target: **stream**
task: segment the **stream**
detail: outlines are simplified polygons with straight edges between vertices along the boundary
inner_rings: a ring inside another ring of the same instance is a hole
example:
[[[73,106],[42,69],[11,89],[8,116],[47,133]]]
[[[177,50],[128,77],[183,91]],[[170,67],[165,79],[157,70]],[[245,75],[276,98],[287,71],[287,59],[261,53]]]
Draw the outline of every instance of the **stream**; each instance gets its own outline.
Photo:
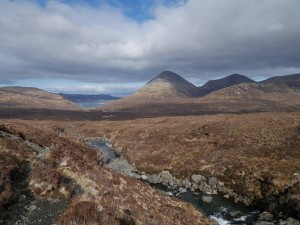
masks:
[[[252,207],[247,207],[241,203],[235,203],[232,198],[226,198],[219,194],[211,195],[212,201],[209,203],[202,201],[201,198],[205,193],[200,193],[196,195],[188,189],[187,192],[175,195],[180,199],[185,201],[193,205],[200,211],[205,215],[209,217],[214,220],[218,224],[222,225],[237,224],[251,224],[256,221],[259,215],[260,211]],[[103,152],[108,158],[108,162],[106,166],[114,171],[139,178],[138,171],[133,169],[134,167],[124,158],[118,158],[115,153],[114,149],[109,141],[101,139],[86,139],[86,143],[91,147]],[[174,196],[172,190],[165,186],[161,184],[150,184],[155,188],[163,192],[167,195]],[[132,172],[128,172],[128,167],[131,171]]]

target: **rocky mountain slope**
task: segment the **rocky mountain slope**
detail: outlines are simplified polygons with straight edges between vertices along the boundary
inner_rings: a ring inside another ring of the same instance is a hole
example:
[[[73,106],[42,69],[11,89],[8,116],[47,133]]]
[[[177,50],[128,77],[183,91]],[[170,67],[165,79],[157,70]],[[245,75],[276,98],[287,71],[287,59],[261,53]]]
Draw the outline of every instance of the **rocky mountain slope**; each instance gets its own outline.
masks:
[[[50,93],[37,88],[21,87],[2,87],[0,90],[0,107],[7,107],[11,108],[15,107],[20,108],[36,108],[57,109],[78,109],[78,106],[74,103],[57,94]]]

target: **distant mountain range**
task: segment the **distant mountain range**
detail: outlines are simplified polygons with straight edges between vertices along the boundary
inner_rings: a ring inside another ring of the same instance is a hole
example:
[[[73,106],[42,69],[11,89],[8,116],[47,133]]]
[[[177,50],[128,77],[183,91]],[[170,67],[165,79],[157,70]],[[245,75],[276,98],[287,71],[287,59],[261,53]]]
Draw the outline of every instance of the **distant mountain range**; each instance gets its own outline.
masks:
[[[243,75],[237,74],[233,74],[220,79],[207,81],[203,86],[197,87],[177,74],[169,71],[165,71],[161,73],[132,95],[108,104],[108,107],[113,109],[122,108],[142,107],[146,105],[151,106],[148,110],[161,110],[161,107],[167,108],[166,105],[176,105],[181,104],[182,108],[184,104],[194,105],[201,108],[200,105],[210,107],[218,105],[218,110],[221,109],[231,110],[230,107],[236,107],[246,111],[249,108],[253,108],[253,110],[263,111],[266,109],[271,110],[281,109],[283,110],[300,108],[300,74],[296,74],[284,76],[273,77],[260,82],[257,82]]]
[[[252,85],[248,85],[249,88],[254,87],[259,87],[267,92],[274,91],[279,91],[280,87],[283,92],[287,92],[287,88],[300,88],[300,74],[295,74],[291,75],[281,76],[272,77],[261,82],[257,82],[243,75],[239,74],[233,74],[220,79],[214,80],[210,80],[203,85],[204,86],[197,87],[183,78],[179,75],[175,73],[168,71],[164,71],[157,76],[131,96],[161,99],[173,97],[198,97],[205,96],[213,92],[226,88],[242,84],[254,84]],[[270,88],[270,84],[277,85],[275,89]]]
[[[64,97],[70,101],[77,103],[86,102],[94,101],[109,100],[113,100],[120,99],[120,98],[105,94],[99,94],[95,95],[87,94],[70,94],[60,93],[59,95],[63,96]]]
[[[213,92],[224,88],[243,83],[256,83],[255,81],[243,75],[237,74],[233,74],[220,79],[214,80],[210,80],[202,86],[198,87],[191,83],[186,80],[179,75],[170,71],[164,71],[150,81],[143,87],[133,94],[133,96],[138,97],[143,97],[155,99],[160,99],[180,97],[198,97],[207,95]]]
[[[134,110],[138,109],[147,112],[159,112],[163,110],[166,112],[172,111],[189,113],[194,112],[232,112],[284,110],[300,110],[300,74],[296,74],[272,77],[260,82],[256,82],[243,75],[237,74],[233,74],[217,80],[210,80],[202,86],[198,87],[189,82],[177,74],[169,71],[164,71],[157,76],[140,89],[130,96],[121,99],[108,95],[56,94],[50,93],[37,88],[17,87],[4,87],[0,88],[0,107],[42,108],[57,109],[78,109],[78,105],[74,103],[107,100],[115,100],[105,105],[105,110],[127,109]]]

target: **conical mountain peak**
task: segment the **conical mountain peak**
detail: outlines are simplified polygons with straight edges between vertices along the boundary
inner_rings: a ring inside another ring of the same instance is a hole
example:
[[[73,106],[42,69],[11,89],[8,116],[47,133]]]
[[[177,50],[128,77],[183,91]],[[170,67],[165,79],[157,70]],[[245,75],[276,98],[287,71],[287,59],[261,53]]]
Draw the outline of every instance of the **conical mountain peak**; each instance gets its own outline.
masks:
[[[150,81],[143,87],[135,93],[135,95],[144,96],[142,97],[158,98],[181,97],[193,97],[198,96],[198,88],[183,78],[179,75],[173,72],[169,71],[164,71]]]

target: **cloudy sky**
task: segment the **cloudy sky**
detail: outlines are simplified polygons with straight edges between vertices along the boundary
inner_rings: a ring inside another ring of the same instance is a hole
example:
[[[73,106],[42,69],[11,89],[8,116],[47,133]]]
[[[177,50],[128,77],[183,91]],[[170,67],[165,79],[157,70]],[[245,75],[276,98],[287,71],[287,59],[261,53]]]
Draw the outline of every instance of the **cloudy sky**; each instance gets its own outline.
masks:
[[[13,0],[0,0],[0,86],[14,85],[39,87],[50,91],[65,92],[127,94],[138,88],[163,70],[170,70],[199,85],[210,79],[215,79],[233,73],[240,73],[256,79],[261,79],[275,75],[283,75],[300,72],[300,0],[129,0]]]

